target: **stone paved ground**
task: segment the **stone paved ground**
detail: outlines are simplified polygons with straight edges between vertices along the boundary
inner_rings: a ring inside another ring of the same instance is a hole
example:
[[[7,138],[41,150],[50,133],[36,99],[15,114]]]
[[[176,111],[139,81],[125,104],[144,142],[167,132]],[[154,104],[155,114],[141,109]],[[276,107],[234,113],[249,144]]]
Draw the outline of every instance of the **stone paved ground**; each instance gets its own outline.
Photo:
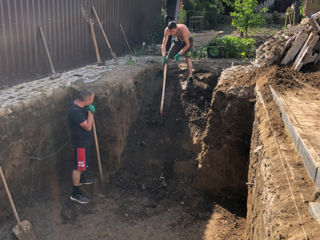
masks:
[[[315,89],[307,88],[303,88],[298,91],[285,91],[281,93],[277,92],[277,94],[280,100],[281,104],[284,108],[289,119],[295,129],[305,143],[310,152],[313,151],[317,154],[314,157],[315,161],[319,161],[320,149],[320,124],[319,126],[320,114],[319,110],[320,108],[320,95],[319,90]]]
[[[158,58],[156,57],[133,57],[130,62],[129,55],[124,57],[118,58],[118,65],[112,60],[106,61],[104,66],[99,67],[95,65],[90,65],[61,73],[61,77],[53,80],[48,77],[24,83],[17,85],[7,89],[0,90],[0,115],[9,111],[11,107],[13,107],[22,103],[27,105],[32,99],[43,96],[43,94],[49,96],[53,93],[54,89],[61,88],[65,88],[69,86],[76,81],[81,80],[85,82],[96,81],[104,74],[111,71],[116,70],[121,71],[121,69],[125,69],[131,62],[136,64],[144,64],[148,61]]]
[[[309,210],[313,218],[320,224],[320,205],[319,198],[320,176],[319,172],[320,164],[320,127],[319,123],[320,117],[320,94],[318,89],[306,85],[302,88],[298,90],[275,91],[272,89],[274,97],[282,111],[282,116],[293,141],[304,163],[306,170],[313,182],[314,182],[318,192],[315,196],[315,199],[309,203]]]

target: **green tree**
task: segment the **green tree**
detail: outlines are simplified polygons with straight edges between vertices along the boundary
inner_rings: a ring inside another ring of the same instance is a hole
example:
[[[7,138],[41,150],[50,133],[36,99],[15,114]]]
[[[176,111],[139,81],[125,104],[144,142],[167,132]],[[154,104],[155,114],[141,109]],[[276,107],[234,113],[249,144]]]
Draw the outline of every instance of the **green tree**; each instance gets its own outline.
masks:
[[[231,4],[233,0],[183,0],[184,5],[184,9],[186,10],[188,16],[204,16],[205,29],[206,28],[213,28],[218,22],[219,18],[225,11],[225,6],[230,3]]]
[[[232,18],[232,25],[236,27],[243,34],[244,32],[247,38],[248,34],[248,29],[255,29],[260,28],[258,27],[264,23],[265,23],[264,14],[268,9],[264,8],[259,11],[257,9],[258,4],[258,0],[236,0],[234,6],[235,11],[230,13],[230,14]]]

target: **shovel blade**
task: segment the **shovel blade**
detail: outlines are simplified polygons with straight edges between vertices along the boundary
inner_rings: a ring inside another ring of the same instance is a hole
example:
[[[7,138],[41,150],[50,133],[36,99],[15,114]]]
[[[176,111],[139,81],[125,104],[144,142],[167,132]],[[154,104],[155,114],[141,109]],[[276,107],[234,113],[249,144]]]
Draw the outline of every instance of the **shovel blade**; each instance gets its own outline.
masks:
[[[104,183],[102,182],[100,181],[102,180],[97,180],[99,181],[95,181],[94,188],[94,195],[99,196],[97,197],[103,198],[107,195],[105,195]]]
[[[34,231],[33,231],[31,223],[27,220],[25,220],[17,224],[16,225],[13,229],[13,232],[18,239],[21,240],[35,240],[37,239]]]

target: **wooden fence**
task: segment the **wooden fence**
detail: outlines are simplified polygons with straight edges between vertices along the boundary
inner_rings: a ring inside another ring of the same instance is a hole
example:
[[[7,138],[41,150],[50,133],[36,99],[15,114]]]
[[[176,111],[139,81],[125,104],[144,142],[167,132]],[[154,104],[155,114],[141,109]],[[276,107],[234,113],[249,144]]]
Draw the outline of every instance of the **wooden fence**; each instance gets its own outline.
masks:
[[[157,0],[0,0],[0,88],[7,87],[34,79],[49,75],[50,71],[48,60],[39,33],[39,25],[43,28],[56,70],[61,71],[78,67],[96,61],[95,54],[88,21],[91,6],[95,6],[102,22],[103,27],[108,37],[113,50],[118,56],[128,51],[119,27],[121,22],[129,42],[133,46],[140,45],[142,41],[146,41],[148,33],[151,29],[155,19],[160,13],[161,1]],[[111,58],[110,52],[105,43],[97,24],[95,24],[96,35],[102,58],[107,59]]]

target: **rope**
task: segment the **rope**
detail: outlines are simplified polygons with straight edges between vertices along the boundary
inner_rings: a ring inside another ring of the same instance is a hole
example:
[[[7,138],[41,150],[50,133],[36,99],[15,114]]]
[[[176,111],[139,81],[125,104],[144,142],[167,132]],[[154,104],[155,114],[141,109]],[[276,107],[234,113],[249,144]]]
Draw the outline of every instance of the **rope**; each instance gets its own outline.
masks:
[[[257,86],[257,90],[256,90],[260,101],[266,113],[267,118],[270,126],[270,129],[274,138],[276,144],[277,150],[279,154],[282,165],[286,178],[289,188],[294,204],[296,211],[297,212],[301,228],[302,228],[305,238],[305,240],[308,240],[307,234],[306,234],[302,220],[297,204],[296,200],[293,193],[289,178],[286,170],[282,156],[281,149],[280,151],[279,143],[277,139],[271,124],[271,120],[268,113],[267,109],[262,96],[259,89],[258,84]]]
[[[64,148],[66,146],[70,143],[70,139],[69,139],[54,153],[46,156],[38,157],[37,156],[27,157],[23,158],[26,160],[32,160],[31,175],[31,179],[28,201],[27,199],[27,203],[25,206],[26,211],[21,213],[21,219],[28,213],[28,209],[30,208],[32,197],[32,191],[34,183],[34,174],[35,164],[35,160],[39,160],[39,161],[48,159],[53,157],[60,153]]]
[[[53,157],[62,151],[64,147],[68,145],[70,143],[70,139],[68,139],[55,153],[42,157],[35,157],[37,156],[28,157],[25,159],[34,160],[43,160],[48,159]]]

